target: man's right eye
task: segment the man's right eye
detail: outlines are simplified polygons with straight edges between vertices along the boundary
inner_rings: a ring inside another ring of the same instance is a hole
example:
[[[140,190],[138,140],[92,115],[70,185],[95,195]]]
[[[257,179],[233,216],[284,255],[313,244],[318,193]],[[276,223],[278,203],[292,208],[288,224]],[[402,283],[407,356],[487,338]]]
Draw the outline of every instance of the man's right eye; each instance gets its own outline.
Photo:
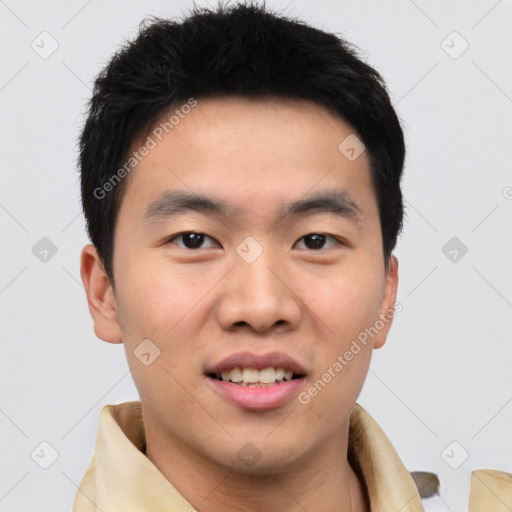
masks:
[[[175,244],[179,247],[190,250],[194,250],[203,248],[205,247],[201,247],[206,238],[207,239],[214,240],[209,236],[199,232],[188,231],[174,235],[167,239],[165,243],[167,244],[172,243],[176,240],[182,240],[183,244]]]

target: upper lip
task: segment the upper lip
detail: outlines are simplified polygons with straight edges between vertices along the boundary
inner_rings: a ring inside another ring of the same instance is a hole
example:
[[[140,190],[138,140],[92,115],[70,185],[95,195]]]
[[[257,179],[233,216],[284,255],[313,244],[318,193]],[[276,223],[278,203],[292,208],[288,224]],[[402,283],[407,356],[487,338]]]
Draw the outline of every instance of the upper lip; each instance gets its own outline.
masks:
[[[269,367],[280,368],[301,375],[307,375],[304,367],[298,362],[287,354],[280,352],[272,352],[264,354],[257,354],[249,352],[239,352],[226,357],[217,363],[209,367],[205,373],[219,374],[223,371],[232,369],[236,367],[245,368],[252,368],[260,370]]]

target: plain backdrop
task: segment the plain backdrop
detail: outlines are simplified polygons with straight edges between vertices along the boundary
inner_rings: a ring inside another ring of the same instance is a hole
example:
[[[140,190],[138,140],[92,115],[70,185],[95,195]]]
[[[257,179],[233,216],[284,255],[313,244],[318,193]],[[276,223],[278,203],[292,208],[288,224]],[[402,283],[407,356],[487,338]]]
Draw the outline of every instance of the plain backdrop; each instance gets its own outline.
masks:
[[[441,495],[452,511],[467,511],[471,470],[489,468],[512,472],[512,326],[512,65],[512,2],[508,0],[451,1],[399,0],[388,1],[268,0],[267,5],[349,39],[361,49],[361,56],[382,73],[404,129],[408,149],[403,184],[406,206],[405,226],[395,253],[400,261],[399,301],[402,305],[385,346],[374,352],[368,379],[358,402],[370,412],[391,440],[408,469],[436,472],[441,479]],[[95,337],[79,272],[80,249],[88,242],[80,202],[76,145],[93,79],[123,40],[132,38],[145,15],[180,16],[193,5],[187,0],[73,0],[69,1],[1,0],[0,5],[0,180],[1,253],[0,278],[1,351],[0,360],[0,511],[69,511],[80,481],[92,457],[100,410],[104,405],[139,399],[127,366],[124,346],[105,343]]]

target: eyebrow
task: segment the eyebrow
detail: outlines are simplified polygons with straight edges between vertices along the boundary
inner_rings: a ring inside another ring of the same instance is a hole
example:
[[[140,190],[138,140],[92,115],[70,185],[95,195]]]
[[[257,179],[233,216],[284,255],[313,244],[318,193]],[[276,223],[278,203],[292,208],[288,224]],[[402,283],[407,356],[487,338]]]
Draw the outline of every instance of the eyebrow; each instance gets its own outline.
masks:
[[[143,220],[148,223],[159,223],[189,212],[196,212],[206,215],[211,215],[227,217],[235,216],[242,211],[233,205],[223,200],[206,195],[202,195],[180,190],[164,191],[148,206],[143,215]],[[282,218],[298,216],[306,216],[323,213],[330,213],[353,221],[357,223],[361,221],[361,209],[351,196],[344,189],[328,189],[309,195],[304,198],[283,205],[278,212],[278,217]]]

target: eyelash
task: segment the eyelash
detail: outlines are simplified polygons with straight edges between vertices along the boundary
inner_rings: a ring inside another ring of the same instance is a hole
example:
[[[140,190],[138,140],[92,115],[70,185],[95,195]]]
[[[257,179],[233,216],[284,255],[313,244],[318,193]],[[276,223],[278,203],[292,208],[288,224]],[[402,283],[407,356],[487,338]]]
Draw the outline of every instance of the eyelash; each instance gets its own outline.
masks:
[[[200,232],[190,231],[186,231],[173,235],[165,240],[165,244],[170,244],[176,239],[188,234],[195,234],[202,235],[207,238],[214,240],[213,238],[205,234]],[[320,235],[333,239],[336,245],[344,245],[344,242],[336,237],[325,233],[316,232],[312,232],[305,235],[300,238],[299,241],[309,236],[316,235]],[[305,249],[314,252],[325,252],[326,249],[322,248],[317,250],[313,249]],[[187,251],[198,251],[202,248],[196,249],[192,249],[184,247],[179,247]]]

